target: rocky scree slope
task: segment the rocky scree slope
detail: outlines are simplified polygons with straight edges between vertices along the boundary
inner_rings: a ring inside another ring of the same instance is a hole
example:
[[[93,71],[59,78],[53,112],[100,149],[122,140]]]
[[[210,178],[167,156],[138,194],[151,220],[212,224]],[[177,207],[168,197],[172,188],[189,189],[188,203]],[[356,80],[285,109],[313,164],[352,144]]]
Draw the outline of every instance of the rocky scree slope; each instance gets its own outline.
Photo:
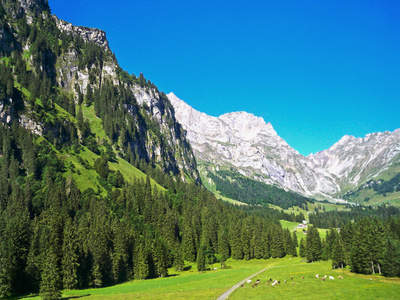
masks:
[[[267,184],[273,184],[310,197],[334,199],[350,188],[354,188],[371,178],[377,175],[400,157],[400,131],[370,134],[364,138],[344,137],[336,144],[327,150],[305,157],[300,154],[277,135],[271,124],[266,122],[261,118],[245,112],[228,113],[218,117],[209,116],[194,109],[171,93],[167,95],[175,109],[175,113],[178,120],[187,132],[187,137],[191,143],[198,162],[204,165],[203,180],[207,180],[207,172],[214,172],[218,168],[226,168]]]
[[[78,104],[80,95],[88,95],[88,88],[95,99],[99,95],[99,91],[107,84],[116,88],[120,94],[134,94],[133,99],[125,103],[115,103],[115,114],[129,114],[129,118],[134,120],[133,124],[129,122],[130,130],[136,134],[130,137],[126,144],[132,149],[123,148],[119,142],[121,136],[121,126],[113,124],[114,143],[113,148],[125,154],[130,152],[165,171],[179,176],[185,180],[189,177],[196,182],[200,181],[195,159],[189,144],[182,132],[180,124],[176,122],[173,109],[167,97],[142,76],[138,78],[125,72],[120,68],[114,55],[109,47],[105,32],[98,29],[76,26],[59,19],[54,15],[50,15],[50,10],[46,1],[38,0],[21,0],[11,1],[1,0],[0,42],[1,46],[0,57],[14,58],[17,52],[21,54],[32,74],[51,82],[51,89],[59,90],[60,97],[66,95]],[[2,122],[10,124],[15,120],[35,133],[43,135],[54,129],[30,111],[30,106],[25,103],[25,109],[16,111],[13,106],[13,98],[8,99],[0,99],[1,117]],[[42,43],[38,46],[32,31],[42,31],[41,24],[45,24],[53,30],[46,43]],[[48,99],[50,106],[54,106],[57,99]],[[33,50],[40,52],[37,56],[32,55]],[[77,134],[82,138],[79,129]]]

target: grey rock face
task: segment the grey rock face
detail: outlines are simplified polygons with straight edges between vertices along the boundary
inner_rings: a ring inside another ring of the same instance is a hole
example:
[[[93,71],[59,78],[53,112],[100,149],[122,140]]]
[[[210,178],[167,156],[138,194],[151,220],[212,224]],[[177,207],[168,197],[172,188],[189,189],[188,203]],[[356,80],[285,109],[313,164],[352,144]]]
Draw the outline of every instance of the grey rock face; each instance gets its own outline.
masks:
[[[75,26],[63,20],[57,19],[59,18],[55,15],[52,16],[55,21],[59,30],[63,32],[65,31],[72,34],[73,36],[80,35],[85,42],[93,42],[100,46],[108,51],[110,50],[107,38],[105,32],[99,29],[95,28],[91,28],[80,26]]]
[[[382,172],[389,168],[400,154],[400,128],[392,132],[388,132],[368,134],[363,138],[356,138],[352,136],[345,136],[330,148],[307,157],[311,160],[318,166],[326,170],[336,178],[336,182],[343,188],[346,184],[352,186],[357,186],[377,176]]]
[[[340,193],[344,186],[349,182],[355,186],[365,179],[365,174],[372,176],[391,163],[391,159],[399,155],[400,143],[400,130],[390,133],[368,135],[365,139],[345,137],[330,149],[307,157],[303,156],[285,142],[275,131],[270,123],[266,123],[262,118],[243,112],[228,113],[216,118],[197,111],[178,98],[171,92],[168,97],[175,109],[177,119],[187,132],[187,136],[192,146],[197,159],[217,166],[230,167],[250,178],[270,184],[274,184],[307,196],[326,198],[331,198]],[[377,171],[373,173],[372,168],[373,166]]]

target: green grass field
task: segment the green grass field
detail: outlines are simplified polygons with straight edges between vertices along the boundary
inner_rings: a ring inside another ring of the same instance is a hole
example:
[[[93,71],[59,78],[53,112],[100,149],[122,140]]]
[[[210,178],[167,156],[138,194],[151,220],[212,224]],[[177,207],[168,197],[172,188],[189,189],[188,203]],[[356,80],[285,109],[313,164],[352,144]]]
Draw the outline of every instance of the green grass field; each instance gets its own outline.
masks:
[[[277,259],[242,261],[228,260],[226,265],[231,268],[219,269],[219,263],[211,267],[218,267],[217,271],[197,272],[195,265],[185,265],[191,270],[183,272],[177,272],[171,269],[169,277],[148,280],[134,281],[110,287],[75,291],[64,291],[63,298],[102,299],[216,299],[224,292],[245,278],[267,267],[269,269],[253,278],[253,284],[258,278],[262,282],[257,288],[253,288],[248,284],[243,288],[238,288],[230,295],[229,299],[370,299],[397,299],[400,294],[400,278],[388,278],[378,275],[357,275],[349,272],[349,269],[339,270],[332,270],[330,261],[306,263],[300,258],[285,257],[281,259]],[[264,285],[269,278],[280,280],[281,284],[275,287]],[[315,274],[333,276],[335,280],[328,279],[324,282],[315,278]],[[25,299],[40,299],[40,297],[32,295]],[[343,280],[338,279],[339,275],[344,276]]]
[[[252,288],[250,284],[246,284],[246,287],[236,289],[228,299],[399,299],[400,291],[400,279],[396,279],[392,278],[388,279],[379,275],[358,275],[350,273],[348,269],[341,270],[332,270],[330,262],[315,262],[309,264],[302,262],[300,258],[287,259],[283,258],[281,262],[257,276],[255,279],[260,279],[261,283],[256,288]],[[271,278],[278,280],[282,283],[274,287],[270,283],[267,287],[265,282]],[[325,281],[318,280],[315,276],[317,273],[321,276],[327,275],[328,277]],[[335,280],[330,280],[328,276],[333,276]],[[344,279],[337,279],[340,274]],[[283,283],[286,278],[287,282]]]
[[[297,227],[299,223],[297,222],[293,222],[284,220],[280,220],[280,222],[283,228],[287,228],[291,231],[292,231]]]

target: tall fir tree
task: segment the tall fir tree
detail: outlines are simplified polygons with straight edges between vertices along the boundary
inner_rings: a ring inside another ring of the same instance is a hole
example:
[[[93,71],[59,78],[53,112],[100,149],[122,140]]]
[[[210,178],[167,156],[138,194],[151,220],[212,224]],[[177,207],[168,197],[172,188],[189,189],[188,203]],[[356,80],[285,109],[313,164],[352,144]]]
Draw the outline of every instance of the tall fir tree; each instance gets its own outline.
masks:
[[[305,257],[306,255],[306,240],[303,238],[301,238],[299,248],[299,256],[301,257]]]
[[[52,300],[61,299],[60,278],[60,273],[59,269],[57,265],[57,255],[51,247],[47,253],[43,268],[41,284],[40,285],[40,294],[43,300]]]
[[[320,260],[321,258],[322,252],[322,248],[321,241],[318,230],[316,227],[310,226],[308,229],[306,240],[306,254],[307,262],[311,262]]]
[[[354,236],[352,245],[350,253],[350,259],[351,271],[357,273],[368,274],[372,272],[371,268],[369,251],[368,248],[369,221],[367,219],[363,219],[359,221],[354,229]]]
[[[64,227],[63,238],[63,244],[62,251],[63,255],[62,262],[62,268],[63,288],[67,290],[72,290],[77,288],[77,284],[78,282],[77,277],[78,265],[79,267],[78,258],[78,248],[76,234],[76,228],[74,225],[72,219],[68,218]]]
[[[206,246],[202,245],[201,244],[199,250],[197,253],[197,257],[196,262],[198,271],[205,271],[206,269],[206,258],[205,254],[206,250]]]
[[[340,235],[336,234],[335,237],[332,248],[332,266],[334,269],[339,268],[344,268],[346,264],[345,263],[345,249],[342,241]]]
[[[382,267],[382,274],[387,277],[392,277],[399,276],[400,278],[400,242],[388,236],[386,239],[385,247],[383,252]]]

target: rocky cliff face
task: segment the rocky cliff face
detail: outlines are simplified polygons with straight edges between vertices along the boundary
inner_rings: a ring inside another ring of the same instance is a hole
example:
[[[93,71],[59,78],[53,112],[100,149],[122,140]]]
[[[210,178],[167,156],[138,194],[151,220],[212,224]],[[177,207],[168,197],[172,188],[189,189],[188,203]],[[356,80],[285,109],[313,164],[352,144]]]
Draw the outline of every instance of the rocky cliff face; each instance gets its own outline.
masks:
[[[72,24],[60,19],[55,15],[51,16],[55,20],[56,24],[60,31],[66,32],[75,36],[79,35],[85,42],[92,42],[98,45],[104,49],[104,50],[108,51],[110,50],[107,38],[105,32],[99,29],[95,28],[91,28],[80,26],[75,26]]]
[[[41,61],[38,69],[43,70],[52,77],[51,81],[77,103],[79,92],[86,96],[88,86],[94,91],[100,90],[106,81],[110,82],[115,86],[131,90],[136,98],[129,111],[131,115],[144,114],[152,122],[156,123],[159,128],[153,130],[161,133],[162,139],[154,138],[154,132],[142,122],[136,122],[135,131],[139,133],[135,140],[128,141],[128,145],[135,147],[132,151],[137,151],[141,158],[158,165],[166,171],[182,175],[182,179],[190,178],[196,181],[200,181],[195,159],[189,144],[182,132],[180,126],[175,120],[174,112],[167,98],[162,96],[158,89],[136,84],[128,84],[120,79],[118,74],[121,70],[109,47],[105,32],[99,29],[75,26],[54,16],[50,16],[47,2],[43,0],[22,0],[10,1],[0,0],[1,4],[5,11],[0,24],[0,43],[3,51],[0,51],[0,56],[10,56],[13,50],[25,51],[26,63],[31,66],[35,58],[27,56],[32,45],[32,38],[22,34],[21,28],[27,27],[31,30],[39,18],[50,27],[58,27],[59,36],[53,36],[56,43],[62,44],[64,38],[68,36],[71,42],[57,50],[51,49],[44,49],[39,56]],[[30,120],[27,113],[21,113],[18,117],[18,122],[38,134],[43,133],[43,124],[38,120]],[[13,99],[0,99],[0,119],[5,123],[10,121],[10,104]],[[94,49],[100,56],[94,55],[93,62],[83,61],[82,57],[85,51],[81,48],[90,42],[102,50]],[[76,43],[76,38],[82,42]],[[17,22],[11,23],[11,19]]]
[[[266,123],[263,119],[244,112],[229,113],[216,118],[197,111],[178,98],[171,92],[168,96],[175,109],[177,119],[187,132],[187,136],[192,145],[196,157],[200,162],[204,162],[209,166],[204,174],[213,171],[213,166],[228,167],[250,178],[270,184],[274,184],[307,196],[326,198],[333,198],[349,185],[353,187],[374,176],[389,165],[399,155],[400,141],[399,130],[392,133],[380,133],[369,135],[363,139],[356,139],[352,137],[345,137],[329,149],[307,157],[301,155],[278,136],[270,123]]]

